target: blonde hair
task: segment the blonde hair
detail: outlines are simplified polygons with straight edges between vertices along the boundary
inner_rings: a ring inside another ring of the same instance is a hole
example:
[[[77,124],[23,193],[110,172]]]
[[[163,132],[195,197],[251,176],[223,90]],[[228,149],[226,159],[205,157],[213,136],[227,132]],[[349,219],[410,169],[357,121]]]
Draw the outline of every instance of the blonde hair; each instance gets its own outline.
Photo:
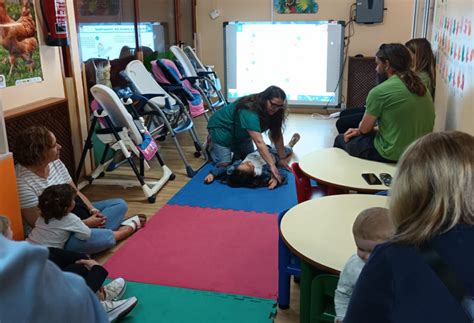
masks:
[[[0,215],[0,234],[6,237],[7,237],[8,233],[8,230],[10,226],[10,222],[8,218],[6,216]]]
[[[389,214],[388,209],[380,207],[373,207],[364,210],[358,215],[353,225],[353,235],[358,238],[374,241],[381,240],[387,240],[392,237],[394,232],[392,224],[388,214]]]
[[[473,192],[474,172],[474,137],[468,134],[454,131],[450,132],[431,133],[419,139],[410,145],[399,162],[398,170],[395,176],[390,203],[390,214],[396,229],[395,240],[403,243],[420,245],[438,235],[448,231],[458,224],[462,223],[474,226],[473,206],[474,198]]]

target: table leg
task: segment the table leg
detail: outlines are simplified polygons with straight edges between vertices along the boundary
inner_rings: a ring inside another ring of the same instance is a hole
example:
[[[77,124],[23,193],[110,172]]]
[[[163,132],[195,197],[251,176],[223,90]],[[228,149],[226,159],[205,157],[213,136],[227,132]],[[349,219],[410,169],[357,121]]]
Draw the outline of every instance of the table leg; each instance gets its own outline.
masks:
[[[318,274],[322,272],[309,264],[305,261],[301,259],[301,270],[300,293],[300,323],[310,323],[311,296],[311,286],[313,278]]]

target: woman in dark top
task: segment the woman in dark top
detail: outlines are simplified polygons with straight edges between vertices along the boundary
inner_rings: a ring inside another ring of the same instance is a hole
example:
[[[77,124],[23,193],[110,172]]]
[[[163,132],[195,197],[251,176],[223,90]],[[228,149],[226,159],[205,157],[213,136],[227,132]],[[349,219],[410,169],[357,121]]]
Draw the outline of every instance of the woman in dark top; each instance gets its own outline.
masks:
[[[363,269],[352,295],[344,323],[398,322],[402,323],[419,322],[441,323],[454,322],[472,322],[473,318],[469,318],[469,308],[472,312],[472,304],[463,306],[423,257],[422,249],[428,247],[435,251],[464,288],[465,296],[474,295],[474,191],[474,136],[459,132],[443,132],[429,134],[421,138],[411,145],[400,160],[392,191],[389,209],[391,217],[396,229],[396,235],[392,241],[378,246]]]

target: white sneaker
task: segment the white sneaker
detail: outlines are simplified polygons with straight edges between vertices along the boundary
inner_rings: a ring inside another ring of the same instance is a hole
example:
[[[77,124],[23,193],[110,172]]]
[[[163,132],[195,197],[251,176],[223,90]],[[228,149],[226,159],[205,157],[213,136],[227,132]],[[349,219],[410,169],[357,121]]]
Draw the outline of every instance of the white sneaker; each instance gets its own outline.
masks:
[[[126,281],[122,278],[117,278],[108,284],[104,286],[103,286],[105,293],[105,300],[108,301],[115,301],[121,299],[126,289]]]
[[[136,297],[132,297],[127,299],[116,301],[100,301],[105,310],[108,316],[109,322],[114,322],[123,317],[127,315],[136,305],[138,301]]]

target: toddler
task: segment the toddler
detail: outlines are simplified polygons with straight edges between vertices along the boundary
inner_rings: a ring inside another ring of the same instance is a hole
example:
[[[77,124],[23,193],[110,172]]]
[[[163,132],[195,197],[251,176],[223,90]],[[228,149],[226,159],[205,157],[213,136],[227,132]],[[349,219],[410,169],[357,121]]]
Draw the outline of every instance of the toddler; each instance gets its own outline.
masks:
[[[217,167],[211,170],[204,180],[206,184],[212,183],[217,178],[232,187],[246,187],[253,188],[266,186],[270,189],[274,189],[278,185],[278,181],[272,174],[269,167],[258,151],[254,151],[246,156],[244,160],[238,160],[226,167]],[[286,158],[292,154],[292,149],[299,140],[301,136],[296,132],[285,149]],[[274,163],[277,165],[280,159],[275,149],[271,147],[268,147]],[[285,172],[280,172],[282,183],[280,184],[286,184],[287,178]]]
[[[75,206],[76,191],[71,185],[67,184],[51,185],[45,189],[39,198],[39,202],[38,206],[40,210],[40,215],[36,221],[35,226],[29,235],[27,240],[33,243],[43,245],[54,248],[62,249],[72,233],[80,240],[88,240],[91,234],[91,229],[77,216],[71,212]]]
[[[357,253],[349,258],[344,267],[341,273],[335,294],[336,322],[343,322],[352,293],[358,278],[363,267],[369,258],[370,254],[376,246],[390,239],[394,235],[394,230],[390,219],[388,215],[388,209],[379,207],[374,207],[363,210],[357,217],[353,225],[353,232],[355,243],[357,247]]]

